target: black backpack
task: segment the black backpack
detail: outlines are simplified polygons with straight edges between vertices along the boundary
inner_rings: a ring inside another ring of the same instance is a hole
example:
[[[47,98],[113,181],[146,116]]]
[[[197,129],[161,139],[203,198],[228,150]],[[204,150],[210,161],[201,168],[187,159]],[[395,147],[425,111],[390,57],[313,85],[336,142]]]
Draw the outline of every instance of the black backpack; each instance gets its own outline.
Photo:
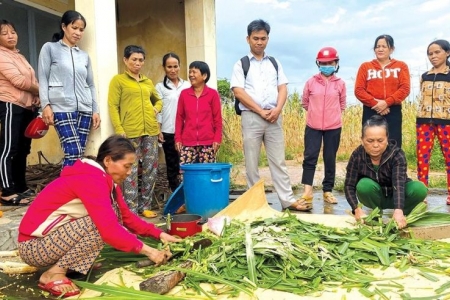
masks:
[[[250,66],[250,61],[248,56],[245,56],[240,59],[242,61],[241,62],[245,80],[246,79]],[[239,104],[240,102],[236,97],[234,105],[235,109],[237,115],[241,115],[242,110],[239,108]],[[268,56],[269,59],[273,65],[277,73],[277,77],[278,75],[278,65],[274,57]]]

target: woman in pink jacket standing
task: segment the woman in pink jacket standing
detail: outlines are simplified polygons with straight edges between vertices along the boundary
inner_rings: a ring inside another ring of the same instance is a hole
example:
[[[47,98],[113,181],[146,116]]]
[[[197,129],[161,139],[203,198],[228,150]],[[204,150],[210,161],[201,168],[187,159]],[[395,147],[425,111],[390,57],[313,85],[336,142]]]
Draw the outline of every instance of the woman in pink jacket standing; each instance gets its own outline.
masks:
[[[304,153],[302,183],[304,186],[304,191],[302,196],[304,212],[312,209],[313,191],[313,181],[318,158],[323,141],[324,178],[322,184],[323,194],[323,198],[325,202],[334,204],[338,202],[332,193],[335,181],[336,159],[337,151],[339,147],[342,123],[342,113],[346,106],[346,91],[345,82],[334,74],[338,72],[339,66],[339,57],[336,49],[329,47],[324,47],[317,53],[316,63],[320,72],[309,79],[305,85],[302,98],[302,106],[307,112],[307,118],[304,139]]]

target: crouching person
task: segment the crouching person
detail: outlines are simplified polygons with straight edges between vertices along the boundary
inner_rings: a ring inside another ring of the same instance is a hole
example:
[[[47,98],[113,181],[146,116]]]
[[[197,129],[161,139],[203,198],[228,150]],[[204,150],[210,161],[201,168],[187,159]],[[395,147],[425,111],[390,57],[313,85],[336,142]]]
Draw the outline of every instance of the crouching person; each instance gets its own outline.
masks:
[[[168,251],[161,251],[147,246],[134,235],[149,236],[169,242],[178,242],[178,239],[164,232],[153,225],[142,220],[130,211],[124,200],[119,186],[129,174],[136,158],[135,149],[128,139],[114,134],[106,140],[100,146],[96,160],[86,159],[79,160],[72,166],[65,167],[60,176],[48,185],[33,202],[25,214],[19,227],[19,255],[27,264],[38,267],[51,267],[40,276],[38,287],[56,296],[72,296],[80,293],[80,289],[65,276],[69,269],[85,274],[88,272],[105,243],[121,251],[143,254],[158,265],[166,263],[172,254]]]
[[[397,224],[398,228],[403,228],[407,225],[405,215],[408,215],[416,205],[423,201],[427,195],[427,189],[425,185],[418,181],[413,181],[407,177],[407,164],[404,152],[396,146],[396,142],[389,139],[388,125],[384,117],[378,115],[374,115],[363,124],[362,133],[362,145],[355,149],[351,156],[347,166],[347,171],[344,188],[346,198],[351,207],[356,220],[359,220],[366,215],[362,208],[358,206],[358,202],[369,208],[394,209],[393,218]]]

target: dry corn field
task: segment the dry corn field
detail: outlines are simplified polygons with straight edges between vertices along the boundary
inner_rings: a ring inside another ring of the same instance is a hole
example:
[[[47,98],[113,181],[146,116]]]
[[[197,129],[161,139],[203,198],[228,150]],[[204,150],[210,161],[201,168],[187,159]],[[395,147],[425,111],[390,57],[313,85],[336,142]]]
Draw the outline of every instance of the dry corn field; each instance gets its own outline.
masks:
[[[286,104],[283,113],[283,121],[285,136],[285,151],[287,160],[295,160],[301,163],[304,149],[303,144],[306,113],[301,106],[301,101],[297,93],[293,93]],[[224,132],[223,143],[219,155],[219,160],[225,162],[230,162],[234,164],[239,164],[243,163],[243,151],[240,116],[236,115],[232,104],[227,104],[223,106]],[[361,129],[362,105],[352,105],[347,107],[343,114],[343,123],[340,146],[337,157],[339,161],[347,161],[352,152],[360,143]],[[413,102],[409,102],[405,101],[403,105],[403,148],[407,157],[409,169],[415,169],[416,163],[416,148],[415,117],[417,109],[417,104]],[[439,148],[435,145],[431,162],[431,169],[435,171],[444,171],[444,164],[441,153]],[[267,165],[264,150],[263,150],[260,165]]]

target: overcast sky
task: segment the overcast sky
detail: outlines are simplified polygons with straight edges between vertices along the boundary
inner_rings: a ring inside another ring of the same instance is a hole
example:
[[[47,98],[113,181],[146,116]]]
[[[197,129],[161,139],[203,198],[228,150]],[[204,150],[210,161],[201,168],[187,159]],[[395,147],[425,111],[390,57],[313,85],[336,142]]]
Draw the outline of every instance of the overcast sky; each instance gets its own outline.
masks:
[[[270,38],[266,53],[279,59],[289,80],[289,91],[302,91],[305,83],[312,75],[318,72],[315,63],[317,52],[321,47],[332,46],[338,50],[340,58],[340,69],[338,75],[346,81],[349,105],[356,103],[353,92],[355,76],[361,63],[374,59],[373,46],[376,36],[383,34],[389,34],[394,38],[395,50],[393,57],[406,62],[410,68],[412,89],[410,97],[417,96],[420,75],[430,67],[426,54],[427,44],[436,39],[450,39],[450,0],[390,0],[380,1],[358,0],[216,0],[217,58],[218,78],[231,78],[233,64],[250,50],[246,41],[248,23],[255,19],[265,19],[271,26]]]

